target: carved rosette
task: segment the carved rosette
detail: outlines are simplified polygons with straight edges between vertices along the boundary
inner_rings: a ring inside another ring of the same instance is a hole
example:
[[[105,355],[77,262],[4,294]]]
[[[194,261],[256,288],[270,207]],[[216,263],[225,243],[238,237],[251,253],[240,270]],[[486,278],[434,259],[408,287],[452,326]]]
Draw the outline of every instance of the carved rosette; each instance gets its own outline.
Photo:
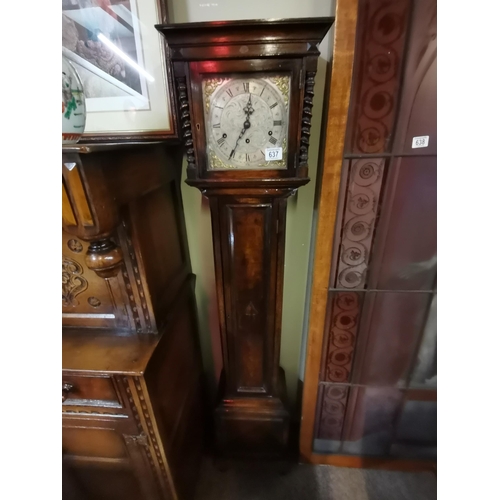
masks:
[[[193,138],[189,102],[187,90],[186,77],[178,77],[176,81],[179,103],[179,110],[182,133],[182,137],[187,155],[187,164],[188,173],[193,173],[196,169],[196,161]]]
[[[308,163],[308,153],[311,130],[312,111],[314,94],[314,88],[316,72],[306,72],[305,86],[303,107],[300,142],[299,153],[299,167],[307,167]]]
[[[83,249],[83,245],[76,239],[70,239],[67,243],[68,248],[73,252],[76,253],[81,253]]]
[[[92,307],[95,308],[96,308],[100,307],[101,303],[101,302],[97,297],[93,296],[92,296],[87,299],[88,304]]]
[[[365,287],[367,270],[371,252],[374,232],[374,228],[379,207],[379,202],[385,165],[384,159],[362,159],[350,162],[347,199],[344,210],[343,217],[340,256],[334,282],[336,288],[360,289]]]

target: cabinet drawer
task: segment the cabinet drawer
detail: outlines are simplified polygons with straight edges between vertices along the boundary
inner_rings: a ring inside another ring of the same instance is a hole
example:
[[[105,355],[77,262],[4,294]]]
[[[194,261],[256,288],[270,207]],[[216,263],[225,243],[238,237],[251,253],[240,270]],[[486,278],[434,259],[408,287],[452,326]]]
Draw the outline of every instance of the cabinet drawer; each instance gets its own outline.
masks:
[[[121,408],[122,404],[112,378],[108,376],[91,376],[67,374],[63,372],[62,381],[62,401],[64,406],[72,406],[76,405],[89,406],[104,406],[114,408]]]

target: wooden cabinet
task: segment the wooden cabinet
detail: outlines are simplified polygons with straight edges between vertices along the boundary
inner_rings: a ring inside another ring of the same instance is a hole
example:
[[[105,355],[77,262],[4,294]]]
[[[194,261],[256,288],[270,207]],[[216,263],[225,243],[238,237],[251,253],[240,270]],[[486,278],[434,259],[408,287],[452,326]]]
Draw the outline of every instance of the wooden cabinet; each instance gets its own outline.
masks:
[[[63,451],[63,459],[66,463],[66,467],[80,483],[80,490],[90,498],[123,498],[129,499],[143,498],[162,499],[153,478],[153,469],[148,462],[146,450],[147,442],[146,435],[141,433],[133,421],[120,415],[112,416],[105,415],[95,416],[91,419],[81,417],[76,415],[63,417],[62,441]]]
[[[63,149],[62,318],[63,327],[62,376],[62,419],[63,489],[68,498],[114,500],[192,499],[203,442],[204,409],[201,392],[201,361],[196,330],[196,307],[194,299],[194,279],[190,268],[179,187],[181,159],[178,149],[160,143],[119,145],[70,146]]]

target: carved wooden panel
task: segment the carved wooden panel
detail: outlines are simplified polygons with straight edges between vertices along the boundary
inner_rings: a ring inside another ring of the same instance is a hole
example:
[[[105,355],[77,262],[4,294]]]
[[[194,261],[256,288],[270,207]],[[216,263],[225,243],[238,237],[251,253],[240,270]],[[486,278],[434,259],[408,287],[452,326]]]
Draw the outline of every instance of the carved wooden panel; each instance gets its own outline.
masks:
[[[89,243],[63,231],[62,241],[63,259],[63,326],[116,327],[134,330],[139,333],[154,333],[163,325],[157,325],[154,311],[162,313],[176,297],[189,269],[189,257],[186,245],[182,215],[179,210],[180,198],[178,184],[175,180],[139,199],[122,212],[117,232],[116,240],[123,253],[123,262],[117,275],[104,279],[88,268],[85,259]]]
[[[111,278],[111,282],[101,278],[93,271],[89,270],[85,262],[85,255],[89,244],[63,231],[62,236],[62,303],[63,325],[79,325],[107,327],[122,326],[128,325],[128,319],[125,307],[121,303],[119,287],[116,278]]]
[[[190,271],[190,267],[179,186],[182,157],[180,148],[154,142],[154,144],[81,144],[63,148],[62,174],[63,178],[63,325],[93,328],[114,328],[142,333],[158,333],[166,322],[165,314]]]

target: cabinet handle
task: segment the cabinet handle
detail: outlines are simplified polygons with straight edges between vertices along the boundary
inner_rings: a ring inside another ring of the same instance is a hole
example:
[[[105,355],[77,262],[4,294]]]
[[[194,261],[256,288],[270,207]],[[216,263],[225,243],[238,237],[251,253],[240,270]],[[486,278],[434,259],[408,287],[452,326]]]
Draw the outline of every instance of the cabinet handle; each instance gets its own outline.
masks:
[[[69,394],[72,390],[73,389],[73,385],[69,383],[63,383],[62,388],[62,402],[65,402]]]

